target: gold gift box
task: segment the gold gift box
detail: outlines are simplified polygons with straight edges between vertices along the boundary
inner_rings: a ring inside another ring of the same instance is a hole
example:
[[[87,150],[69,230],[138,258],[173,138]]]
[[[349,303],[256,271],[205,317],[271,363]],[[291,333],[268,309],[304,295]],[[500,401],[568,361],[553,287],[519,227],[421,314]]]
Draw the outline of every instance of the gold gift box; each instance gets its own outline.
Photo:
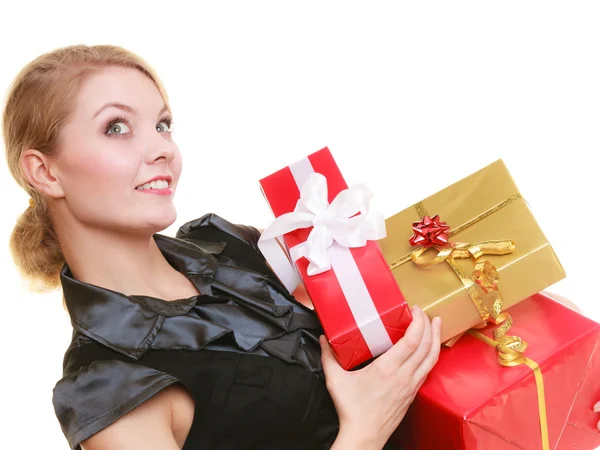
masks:
[[[442,342],[446,342],[483,322],[466,288],[450,265],[444,262],[428,268],[418,267],[409,257],[417,248],[408,243],[413,233],[412,224],[421,220],[423,215],[437,216],[450,227],[449,242],[475,244],[483,241],[498,240],[513,240],[515,245],[514,252],[503,255],[482,255],[477,261],[488,260],[496,267],[499,277],[498,286],[503,298],[503,310],[543,290],[565,277],[565,272],[553,249],[540,228],[525,199],[521,195],[503,160],[499,160],[391,217],[386,220],[387,237],[379,241],[381,249],[404,296],[411,306],[418,305],[431,317],[442,316]],[[458,265],[470,276],[474,269],[474,259],[454,259]],[[477,287],[486,306],[491,310],[493,300],[492,293],[486,295]],[[431,261],[436,255],[436,250],[430,249],[420,257]]]

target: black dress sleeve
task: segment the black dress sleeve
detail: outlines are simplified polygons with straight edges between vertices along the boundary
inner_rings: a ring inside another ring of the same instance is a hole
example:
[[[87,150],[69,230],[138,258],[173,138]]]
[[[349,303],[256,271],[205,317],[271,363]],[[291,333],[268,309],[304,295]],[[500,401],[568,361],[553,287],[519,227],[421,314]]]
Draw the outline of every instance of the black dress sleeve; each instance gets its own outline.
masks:
[[[111,360],[95,361],[89,365],[67,374],[57,382],[53,391],[53,405],[62,430],[72,449],[80,450],[80,443],[105,428],[130,411],[163,389],[179,380],[174,376],[152,368],[115,359]]]
[[[258,248],[258,241],[261,235],[260,231],[252,226],[232,223],[214,213],[210,213],[181,226],[177,232],[176,237],[185,240],[192,240],[204,250],[210,253],[217,254],[221,262],[225,261],[235,265],[244,267],[262,274],[279,287],[285,289],[277,277],[269,267],[263,255]]]
[[[235,313],[227,314],[229,319],[234,319],[230,326],[230,330],[235,330],[237,345],[248,350],[259,346],[269,354],[290,363],[301,364],[318,375],[323,376],[320,354],[319,335],[324,332],[315,312],[300,303],[289,292],[269,266],[258,247],[258,243],[261,233],[253,226],[234,224],[215,214],[208,214],[181,226],[176,235],[180,239],[192,241],[207,252],[213,250],[220,264],[213,282],[214,291],[226,294],[243,308],[236,307]],[[241,314],[246,308],[253,310],[258,316]],[[252,317],[260,317],[256,322]],[[271,328],[276,322],[278,327]]]
[[[222,233],[216,233],[222,237],[226,237],[223,235],[228,235],[241,241],[257,250],[258,250],[257,242],[262,234],[256,228],[248,225],[234,224],[215,214],[211,213],[189,222],[181,226],[176,235],[178,238],[205,239],[210,241],[211,231],[217,230]]]

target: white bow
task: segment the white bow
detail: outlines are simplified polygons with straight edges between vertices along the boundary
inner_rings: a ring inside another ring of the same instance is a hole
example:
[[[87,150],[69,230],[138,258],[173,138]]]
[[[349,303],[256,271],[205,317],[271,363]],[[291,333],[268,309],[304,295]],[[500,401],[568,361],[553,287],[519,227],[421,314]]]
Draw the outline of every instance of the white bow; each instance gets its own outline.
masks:
[[[322,174],[312,173],[301,188],[300,197],[294,211],[277,217],[263,233],[258,244],[261,251],[275,272],[291,293],[300,280],[295,269],[286,258],[281,258],[281,248],[277,242],[278,238],[297,229],[313,227],[306,241],[290,249],[289,253],[293,263],[304,256],[309,262],[307,273],[310,277],[330,270],[331,263],[327,253],[328,248],[335,242],[344,247],[352,248],[365,246],[368,240],[379,240],[386,236],[385,223],[383,215],[369,211],[369,202],[373,195],[365,185],[360,184],[340,192],[329,205],[328,201],[327,180]]]

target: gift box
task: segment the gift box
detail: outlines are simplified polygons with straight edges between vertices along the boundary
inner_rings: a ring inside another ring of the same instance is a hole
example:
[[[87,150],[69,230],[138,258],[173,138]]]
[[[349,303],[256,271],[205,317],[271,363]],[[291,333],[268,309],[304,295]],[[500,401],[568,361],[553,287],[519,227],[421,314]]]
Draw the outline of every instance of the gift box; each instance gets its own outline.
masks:
[[[596,427],[600,414],[594,413],[592,407],[600,398],[600,325],[542,294],[537,294],[507,310],[515,321],[509,332],[522,338],[529,345],[523,355],[529,359],[520,365],[506,367],[500,364],[492,339],[492,329],[471,330],[459,339],[452,348],[442,348],[438,362],[419,391],[407,414],[393,437],[394,442],[406,449],[432,450],[519,449],[590,450],[600,446],[600,433]],[[534,371],[538,371],[540,380],[536,380]]]
[[[371,212],[368,204],[371,194],[364,185],[348,187],[329,149],[324,148],[260,180],[261,189],[276,219],[264,231],[259,241],[259,247],[274,271],[291,293],[297,283],[296,276],[305,285],[328,340],[341,366],[348,370],[367,362],[385,351],[401,338],[412,318],[405,300],[376,242],[386,232],[383,216]]]
[[[565,277],[561,264],[502,160],[499,160],[391,217],[386,220],[387,236],[379,242],[383,253],[406,299],[411,306],[418,305],[432,318],[442,316],[442,341],[447,342],[482,322],[492,306],[491,300],[476,284],[482,280],[474,279],[476,261],[489,260],[488,268],[501,285],[503,310],[544,289]],[[455,246],[451,253],[446,249]]]

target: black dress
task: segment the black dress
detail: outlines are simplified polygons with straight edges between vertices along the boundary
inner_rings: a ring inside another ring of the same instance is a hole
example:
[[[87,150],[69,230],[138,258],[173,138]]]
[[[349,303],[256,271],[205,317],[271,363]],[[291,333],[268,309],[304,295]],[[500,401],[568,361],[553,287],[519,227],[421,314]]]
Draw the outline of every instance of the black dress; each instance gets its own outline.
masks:
[[[181,382],[195,400],[195,416],[183,450],[303,449],[329,449],[338,433],[338,418],[324,383],[318,338],[323,332],[314,312],[295,300],[270,270],[257,247],[258,231],[251,227],[231,224],[213,213],[180,227],[176,239],[156,234],[154,239],[170,264],[190,279],[203,295],[172,301],[143,296],[129,296],[75,280],[66,265],[61,274],[64,296],[74,329],[72,342],[65,354],[63,376],[53,390],[53,402],[58,420],[71,448],[79,450],[81,442],[109,425],[168,385]]]

